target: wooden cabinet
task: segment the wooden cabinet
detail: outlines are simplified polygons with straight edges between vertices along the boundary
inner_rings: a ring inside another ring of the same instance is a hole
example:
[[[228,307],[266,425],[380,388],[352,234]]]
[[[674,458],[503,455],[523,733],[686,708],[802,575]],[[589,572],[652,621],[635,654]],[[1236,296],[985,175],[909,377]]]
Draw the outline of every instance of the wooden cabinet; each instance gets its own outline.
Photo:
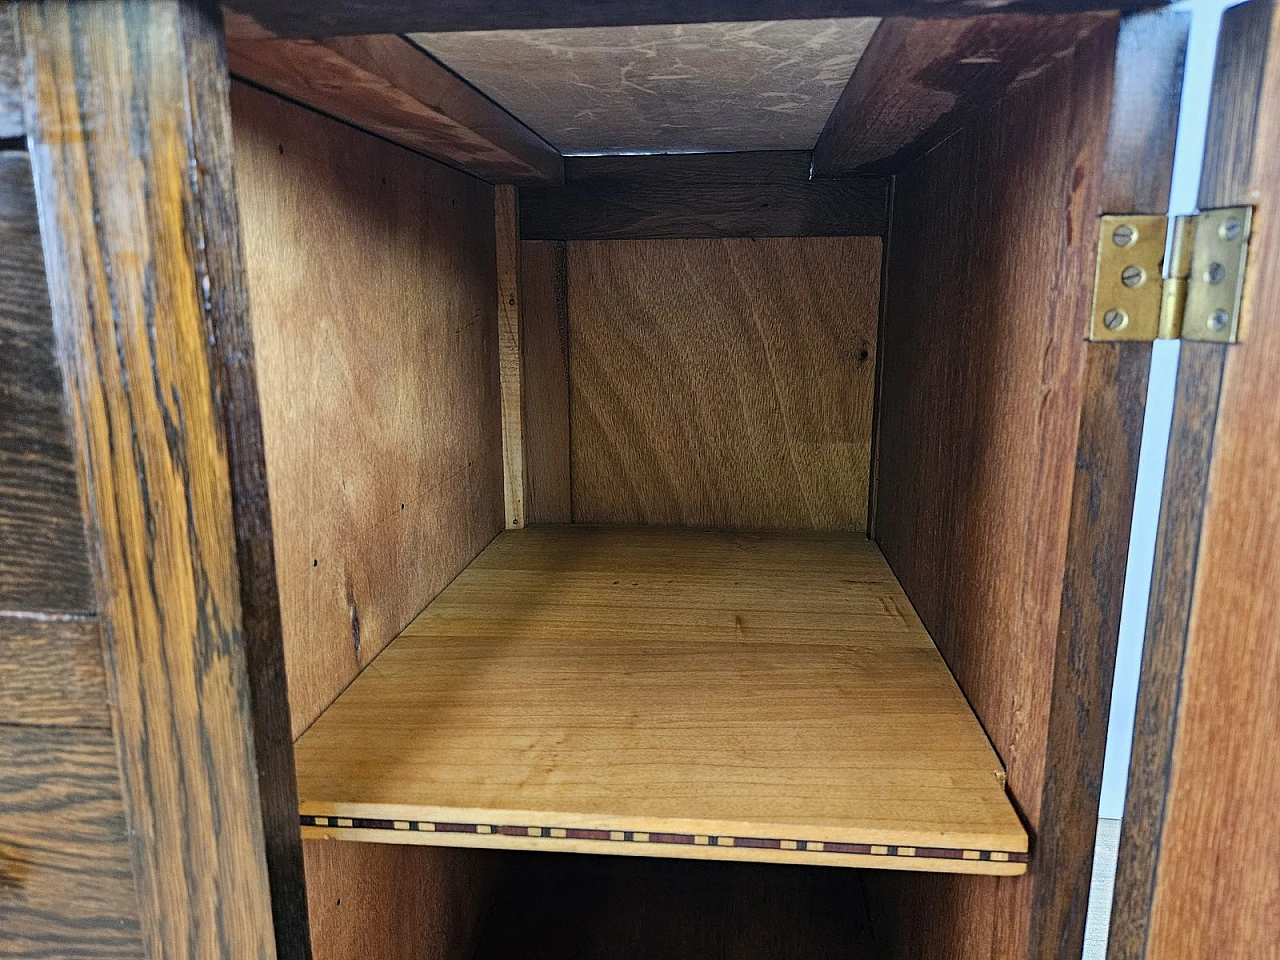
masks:
[[[1079,958],[1151,345],[1091,335],[1101,214],[1166,212],[1182,79],[1187,16],[1131,3],[1013,1],[997,15],[965,2],[562,4],[240,1],[223,11],[193,0],[16,3],[0,18],[0,404],[0,758],[0,946],[7,955],[270,958],[719,957]],[[1277,703],[1269,331],[1275,23],[1268,0],[1226,14],[1201,206],[1254,207],[1238,344],[1184,344],[1113,927],[1111,959],[1274,955],[1280,940],[1266,815],[1280,797],[1264,753]]]

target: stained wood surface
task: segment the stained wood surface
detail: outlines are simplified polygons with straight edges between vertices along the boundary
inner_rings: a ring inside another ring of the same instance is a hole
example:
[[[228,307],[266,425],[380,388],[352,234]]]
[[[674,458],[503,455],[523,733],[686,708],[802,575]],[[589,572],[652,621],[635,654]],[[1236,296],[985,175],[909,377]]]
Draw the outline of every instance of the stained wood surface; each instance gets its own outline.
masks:
[[[21,66],[9,4],[7,2],[0,10],[0,139],[22,136],[24,130],[21,88]]]
[[[498,360],[501,392],[502,443],[505,525],[508,529],[524,527],[526,518],[526,492],[524,454],[525,441],[523,405],[523,356],[521,310],[520,224],[517,195],[514,187],[503,185],[495,188],[493,197],[497,275]]]
[[[523,356],[523,385],[524,457],[527,521],[534,523],[570,522],[572,518],[568,362],[567,252],[565,243],[553,241],[522,241],[520,245],[520,286]]]
[[[804,20],[786,18],[752,23],[710,22],[677,25],[655,24],[586,28],[413,33],[409,37],[534,129],[565,154],[640,153],[809,149],[813,144],[878,23],[875,18],[828,18]]]
[[[520,854],[514,860],[476,954],[476,960],[507,960],[515,955],[529,960],[616,960],[665,960],[674,956],[689,960],[866,960],[878,956],[870,939],[859,873],[772,865],[683,862],[609,857]]]
[[[0,610],[90,614],[95,608],[71,445],[62,411],[63,389],[56,362],[53,331],[30,164],[26,152],[0,151]],[[0,37],[7,24],[0,19]]]
[[[888,258],[880,421],[877,540],[1008,768],[1010,793],[1038,844],[1047,827],[1041,804],[1054,761],[1046,752],[1053,723],[1072,721],[1053,710],[1060,683],[1086,691],[1100,684],[1106,665],[1088,666],[1077,679],[1056,674],[1061,635],[1064,582],[1080,471],[1113,471],[1121,481],[1132,467],[1130,448],[1107,465],[1092,453],[1076,468],[1086,370],[1082,323],[1088,311],[1106,135],[1110,115],[1116,27],[1104,26],[1075,52],[981,115],[897,177]],[[1034,880],[1005,880],[978,888],[947,879],[900,877],[875,884],[870,890],[878,938],[892,958],[1023,957],[1029,950]],[[1125,567],[1122,559],[1101,564],[1078,602],[1108,601],[1094,624],[1082,619],[1081,652],[1105,641],[1115,597],[1105,591]],[[1101,376],[1090,384],[1113,391],[1097,403],[1116,424],[1117,383]],[[1101,499],[1099,521],[1118,516],[1125,496],[1119,486]],[[1059,857],[1053,869],[1073,883],[1077,862]],[[1099,730],[1091,712],[1081,733]],[[1092,790],[1090,783],[1067,783],[1062,789]],[[1078,541],[1087,558],[1090,539]]]
[[[232,94],[237,176],[254,313],[254,327],[294,735],[300,734],[356,675],[502,527],[502,459],[499,416],[495,250],[492,191],[486,184],[255,89],[234,83]]]
[[[567,183],[600,183],[623,184],[639,180],[662,180],[669,184],[746,183],[807,182],[810,176],[811,152],[806,150],[775,150],[710,153],[594,156],[569,157],[565,158],[565,179]]]
[[[1054,670],[1029,936],[1029,956],[1037,960],[1077,960],[1082,950],[1095,856],[1096,829],[1150,365],[1149,344],[1090,344],[1086,352]],[[1116,41],[1107,141],[1097,201],[1101,210],[1164,210],[1169,197],[1190,13],[1155,11],[1123,18]]]
[[[138,892],[141,942],[148,955],[179,959],[201,956],[308,957],[309,942],[285,688],[271,533],[231,166],[226,73],[217,8],[167,0],[142,5],[103,1],[20,6],[30,138],[55,331],[95,560],[129,839]]]
[[[228,40],[228,60],[232,74],[493,182],[559,181],[562,177],[561,155],[526,126],[403,37],[393,35],[340,37],[323,41],[267,38]]]
[[[0,615],[0,723],[55,726],[110,728],[98,622],[92,617],[50,620],[28,615]]]
[[[995,13],[967,18],[935,19],[885,19],[881,24],[829,118],[813,150],[813,169],[817,177],[847,176],[854,173],[894,173],[960,127],[973,112],[984,110],[1057,60],[1071,56],[1075,46],[1099,26],[1099,15],[1027,16]]]
[[[1000,768],[982,732],[876,548],[857,534],[749,535],[640,528],[556,526],[505,532],[359,677],[297,743],[297,770],[306,836],[416,843],[1013,874],[1024,871],[1025,835],[1004,794]]]
[[[568,245],[572,478],[573,513],[576,522],[647,523],[741,528],[865,530],[881,245],[877,239],[717,240],[575,242]]]
[[[521,220],[524,239],[563,239],[567,240],[712,237],[875,236],[883,235],[887,218],[887,180],[858,178],[810,182],[725,180],[687,182],[680,178],[668,182],[655,162],[653,177],[624,182],[582,181],[561,187],[534,185],[521,188]]]
[[[493,851],[308,841],[304,845],[315,960],[470,960],[490,912],[508,855]]]
[[[344,0],[237,0],[231,5],[283,36],[329,36],[370,33],[548,28],[658,23],[689,23],[802,19],[834,17],[944,17],[977,15],[992,12],[991,0],[639,0],[571,0],[551,5],[532,0],[443,0],[427,5],[417,0],[384,0],[356,5]],[[1055,14],[1095,10],[1132,10],[1162,5],[1154,0],[1008,0],[997,7],[1001,12]]]
[[[1277,956],[1280,940],[1280,881],[1274,871],[1280,840],[1263,826],[1280,803],[1280,778],[1271,759],[1280,719],[1280,660],[1274,640],[1280,621],[1280,599],[1275,586],[1280,561],[1273,535],[1280,509],[1272,478],[1280,462],[1275,441],[1279,424],[1267,387],[1280,372],[1280,338],[1271,321],[1280,306],[1280,291],[1268,268],[1280,254],[1280,237],[1274,225],[1260,218],[1254,230],[1244,308],[1248,323],[1240,346],[1182,345],[1138,707],[1109,956],[1114,959],[1155,960],[1188,956]],[[1201,207],[1253,203],[1265,210],[1273,201],[1280,160],[1275,147],[1280,121],[1274,102],[1280,87],[1280,22],[1271,3],[1247,3],[1224,14],[1200,195]]]
[[[51,957],[136,958],[144,955],[115,748],[110,730],[64,730],[0,724],[0,855],[0,954],[13,960],[46,960]]]

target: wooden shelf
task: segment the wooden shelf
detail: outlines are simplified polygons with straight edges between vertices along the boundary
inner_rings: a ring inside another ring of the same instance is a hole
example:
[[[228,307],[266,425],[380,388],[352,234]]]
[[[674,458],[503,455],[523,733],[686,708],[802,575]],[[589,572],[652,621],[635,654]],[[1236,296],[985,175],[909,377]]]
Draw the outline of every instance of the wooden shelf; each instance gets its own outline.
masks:
[[[298,741],[295,752],[304,836],[384,842],[786,862],[1008,875],[1026,871],[1027,837],[1004,791],[1004,773],[981,728],[878,549],[860,536],[827,534],[749,535],[670,529],[563,526],[504,532],[376,659]]]

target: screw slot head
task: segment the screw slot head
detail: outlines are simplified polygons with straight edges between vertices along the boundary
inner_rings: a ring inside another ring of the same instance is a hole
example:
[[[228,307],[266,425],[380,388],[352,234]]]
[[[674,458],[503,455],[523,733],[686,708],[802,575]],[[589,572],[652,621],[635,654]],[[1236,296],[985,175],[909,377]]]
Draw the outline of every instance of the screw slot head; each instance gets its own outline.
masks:
[[[1145,271],[1140,267],[1132,264],[1124,269],[1121,276],[1122,283],[1127,287],[1135,287],[1140,285],[1145,281],[1146,277]]]
[[[1117,246],[1122,248],[1130,246],[1137,238],[1137,232],[1131,225],[1120,225],[1115,230],[1112,237],[1113,241]]]
[[[1230,241],[1236,240],[1241,236],[1243,225],[1239,219],[1232,217],[1223,222],[1219,229],[1219,234],[1222,239]]]
[[[1218,309],[1209,317],[1208,324],[1211,329],[1215,331],[1223,331],[1227,326],[1230,319],[1229,315],[1226,310]]]
[[[1110,309],[1104,314],[1103,321],[1104,326],[1109,330],[1116,331],[1121,329],[1127,324],[1129,319],[1125,311],[1116,309]]]
[[[1205,276],[1206,281],[1211,284],[1217,285],[1222,283],[1225,277],[1225,267],[1220,263],[1215,262],[1210,265],[1206,271]]]

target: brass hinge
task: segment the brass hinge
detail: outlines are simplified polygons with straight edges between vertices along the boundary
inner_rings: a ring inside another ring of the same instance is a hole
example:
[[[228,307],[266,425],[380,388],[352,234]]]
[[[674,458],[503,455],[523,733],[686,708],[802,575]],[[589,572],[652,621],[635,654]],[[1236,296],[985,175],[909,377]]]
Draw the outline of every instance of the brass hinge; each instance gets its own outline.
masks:
[[[1243,206],[1203,211],[1197,215],[1168,218],[1157,215],[1113,215],[1101,216],[1093,308],[1088,339],[1095,341],[1151,341],[1159,338],[1235,343],[1242,339],[1241,307],[1252,221],[1252,207]]]

